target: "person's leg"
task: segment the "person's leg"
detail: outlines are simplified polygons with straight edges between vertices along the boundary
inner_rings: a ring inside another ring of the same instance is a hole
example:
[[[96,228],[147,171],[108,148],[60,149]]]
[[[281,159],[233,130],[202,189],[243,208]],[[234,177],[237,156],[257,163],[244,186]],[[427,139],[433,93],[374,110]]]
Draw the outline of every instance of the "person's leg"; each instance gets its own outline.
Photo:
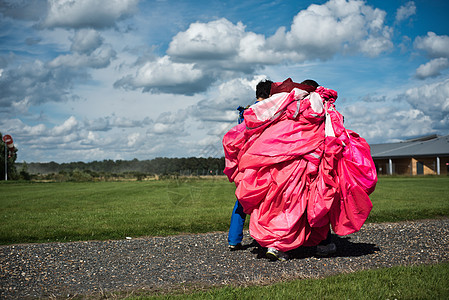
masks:
[[[228,242],[230,246],[235,246],[240,244],[240,246],[243,239],[243,228],[246,217],[246,215],[243,211],[243,207],[241,205],[237,200],[236,202],[232,213],[228,237]]]
[[[329,229],[326,239],[320,242],[319,245],[327,245],[331,243],[332,241],[332,237],[331,230]]]
[[[317,245],[317,249],[316,254],[319,256],[328,256],[328,255],[336,253],[337,249],[335,243],[332,242],[332,236],[330,228],[329,230],[326,239],[321,242]]]

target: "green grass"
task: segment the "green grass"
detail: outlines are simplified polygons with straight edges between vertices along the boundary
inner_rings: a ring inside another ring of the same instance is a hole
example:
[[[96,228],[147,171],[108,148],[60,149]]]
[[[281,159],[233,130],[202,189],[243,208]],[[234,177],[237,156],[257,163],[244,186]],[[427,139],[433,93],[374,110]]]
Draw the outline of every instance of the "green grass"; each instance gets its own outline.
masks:
[[[137,182],[37,183],[0,184],[0,244],[31,242],[64,241],[107,239],[122,239],[128,236],[132,237],[143,236],[163,236],[188,232],[196,233],[227,230],[232,206],[235,201],[233,185],[224,180],[172,180]]]
[[[0,244],[34,242],[119,239],[142,236],[163,236],[182,233],[196,233],[227,230],[232,209],[235,202],[235,186],[224,178],[214,179],[189,179],[127,182],[43,183],[26,183],[4,182],[0,184]],[[449,216],[449,177],[382,177],[371,197],[374,207],[367,222],[391,222]]]
[[[0,244],[32,242],[65,241],[103,239],[122,239],[128,236],[161,236],[183,233],[195,233],[227,230],[232,208],[235,202],[234,185],[222,177],[215,180],[195,179],[129,182],[43,183],[28,183],[6,182],[0,183]],[[191,299],[350,299],[449,299],[449,263],[430,266],[398,267],[338,275],[322,279],[298,280],[264,286],[236,287],[228,286],[191,294],[177,293],[160,296],[164,299],[186,298]],[[449,216],[449,177],[381,177],[371,197],[374,207],[367,222],[392,222]],[[137,299],[150,299],[151,294],[142,293]]]
[[[270,299],[274,300],[295,299],[410,299],[449,299],[449,263],[434,265],[406,267],[396,267],[362,271],[349,274],[342,274],[320,279],[296,280],[264,286],[236,287],[227,286],[222,288],[217,288],[206,291],[187,294],[175,294],[155,296],[142,294],[129,297],[128,299],[252,299]]]
[[[434,218],[445,216],[449,216],[449,176],[440,177],[432,176],[425,177],[380,177],[376,189],[370,197],[373,204],[373,209],[367,221],[368,222],[394,222],[398,221]]]

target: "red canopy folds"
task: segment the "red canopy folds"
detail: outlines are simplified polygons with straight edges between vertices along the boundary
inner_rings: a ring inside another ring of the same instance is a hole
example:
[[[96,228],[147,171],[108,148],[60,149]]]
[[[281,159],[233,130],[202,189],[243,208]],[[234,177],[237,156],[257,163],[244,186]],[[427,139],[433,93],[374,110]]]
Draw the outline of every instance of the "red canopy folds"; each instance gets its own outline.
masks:
[[[303,245],[309,246],[317,244],[326,237],[330,224],[337,235],[346,235],[359,230],[368,216],[372,206],[369,196],[378,180],[367,142],[355,133],[344,128],[342,116],[336,110],[334,104],[338,94],[334,91],[320,86],[314,91],[298,88],[302,86],[289,80],[277,85],[272,96],[251,106],[244,114],[245,122],[232,128],[223,138],[226,166],[224,172],[232,182],[236,183],[236,196],[246,213],[250,214],[250,233],[263,247],[273,247],[285,252]]]

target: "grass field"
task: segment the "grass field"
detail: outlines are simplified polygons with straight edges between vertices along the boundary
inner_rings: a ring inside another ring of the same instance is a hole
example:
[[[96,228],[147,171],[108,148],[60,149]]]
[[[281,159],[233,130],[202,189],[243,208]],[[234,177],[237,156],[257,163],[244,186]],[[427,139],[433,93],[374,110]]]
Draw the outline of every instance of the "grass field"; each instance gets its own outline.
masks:
[[[13,243],[32,242],[120,239],[127,237],[148,236],[163,236],[187,232],[192,233],[226,230],[234,200],[232,184],[221,178],[217,180],[208,180],[194,179],[136,182],[36,183],[0,184],[1,205],[0,234],[0,243],[5,244]]]
[[[193,233],[228,230],[231,211],[235,201],[234,193],[235,187],[224,178],[216,177],[212,179],[189,179],[131,182],[41,183],[28,183],[6,182],[0,183],[0,244],[33,242],[68,241],[100,239],[122,239],[128,236],[160,236],[183,233]],[[191,299],[256,299],[349,299],[447,299],[449,292],[449,263],[432,266],[398,267],[339,275],[321,279],[297,280],[265,286],[237,287],[224,287],[191,294],[173,294],[160,296],[164,299],[184,298]],[[367,222],[392,222],[449,216],[449,177],[382,177],[371,197],[374,207]],[[133,299],[154,299],[150,293],[134,294]]]
[[[0,244],[16,243],[114,239],[143,236],[163,236],[182,233],[195,233],[227,230],[232,208],[235,202],[234,185],[221,176],[213,179],[187,179],[152,181],[117,182],[53,183],[19,183],[9,182],[0,184]],[[383,177],[379,179],[376,190],[371,196],[374,207],[367,222],[389,222],[449,216],[449,177]]]
[[[440,177],[380,177],[376,189],[370,197],[373,203],[373,209],[367,221],[370,222],[393,222],[405,220],[413,220],[449,216],[449,176]]]
[[[224,287],[190,294],[150,296],[144,294],[140,296],[136,295],[127,298],[130,299],[270,299],[274,300],[297,299],[333,299],[337,300],[346,299],[448,299],[449,293],[449,263],[436,265],[405,267],[396,267],[373,270],[367,270],[349,274],[342,274],[320,279],[295,280],[264,286],[236,287]]]

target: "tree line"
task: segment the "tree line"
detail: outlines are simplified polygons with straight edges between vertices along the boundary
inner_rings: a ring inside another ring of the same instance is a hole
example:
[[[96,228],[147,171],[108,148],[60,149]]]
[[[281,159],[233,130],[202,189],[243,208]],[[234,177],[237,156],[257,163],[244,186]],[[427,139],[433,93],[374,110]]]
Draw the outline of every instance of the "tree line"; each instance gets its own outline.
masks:
[[[61,163],[51,162],[46,162],[16,163],[18,148],[10,150],[6,148],[6,144],[2,139],[3,135],[0,131],[0,180],[5,180],[5,166],[7,166],[8,180],[16,180],[45,179],[67,181],[80,181],[91,180],[100,178],[107,179],[112,177],[125,178],[133,177],[139,179],[149,176],[193,176],[216,175],[222,175],[225,165],[225,157],[217,158],[212,157],[206,158],[191,157],[185,158],[175,158],[159,157],[149,160],[114,160],[106,159],[102,161]],[[5,157],[7,161],[5,164]]]
[[[174,175],[191,176],[214,175],[222,175],[225,164],[224,157],[218,158],[199,158],[195,157],[183,158],[174,158],[159,157],[149,160],[140,160],[136,159],[130,160],[108,160],[87,162],[78,162],[62,163],[50,162],[42,163],[38,162],[26,163],[16,163],[16,168],[33,175],[42,175],[62,173],[79,172],[86,172],[90,174],[95,173],[121,174],[132,173],[150,175]]]

